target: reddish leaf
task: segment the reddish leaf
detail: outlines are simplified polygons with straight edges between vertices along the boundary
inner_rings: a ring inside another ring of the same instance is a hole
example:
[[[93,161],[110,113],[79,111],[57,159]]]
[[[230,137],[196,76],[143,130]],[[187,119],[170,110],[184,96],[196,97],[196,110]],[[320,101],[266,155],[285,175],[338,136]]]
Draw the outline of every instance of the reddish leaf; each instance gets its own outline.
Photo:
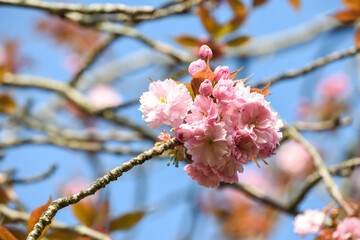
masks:
[[[34,226],[39,220],[42,214],[47,210],[50,205],[52,201],[52,199],[50,195],[49,201],[45,204],[35,209],[31,214],[29,218],[27,226],[28,234],[33,230]],[[39,238],[40,239],[46,232],[47,231],[51,224],[50,224],[46,226],[42,232],[42,233]]]
[[[63,239],[69,240],[82,239],[80,235],[72,231],[62,230],[56,230],[46,235],[46,238],[49,240],[65,240]]]
[[[214,34],[218,27],[218,25],[215,20],[216,19],[213,19],[209,12],[206,8],[201,5],[199,5],[197,12],[197,13],[202,21],[203,24],[208,33],[212,35]]]
[[[243,68],[243,67],[235,71],[230,73],[229,79],[233,80],[236,76]]]
[[[228,41],[226,45],[229,47],[238,47],[243,45],[247,43],[251,40],[251,38],[247,36],[240,36],[242,37],[238,37]]]
[[[108,219],[109,215],[109,203],[108,199],[106,199],[97,207],[95,219],[95,226],[104,226]]]
[[[137,212],[135,212],[126,214],[119,217],[111,221],[110,226],[110,231],[123,230],[129,229],[130,228],[140,221],[143,217],[145,213],[141,211]]]
[[[11,233],[11,232],[4,227],[0,225],[0,239],[3,240],[17,240],[17,238],[12,234]]]
[[[194,47],[198,45],[199,41],[195,37],[189,36],[180,36],[175,38],[175,41],[180,44],[187,47]]]
[[[96,210],[93,205],[92,205],[88,203],[79,202],[75,204],[74,204],[72,209],[74,214],[77,218],[80,221],[84,224],[89,227],[92,227],[94,224],[96,216]]]
[[[209,63],[207,63],[207,66],[203,69],[197,73],[192,77],[191,85],[193,92],[194,90],[194,95],[198,95],[199,94],[199,90],[201,83],[207,79],[208,79],[212,84],[215,78],[215,75],[211,69],[210,68]]]
[[[253,7],[256,7],[262,5],[268,1],[266,0],[253,0]]]
[[[345,24],[349,24],[352,23],[360,17],[360,11],[352,10],[346,10],[338,12],[333,16],[336,18],[336,19]]]
[[[288,0],[288,1],[292,6],[295,10],[299,11],[300,9],[300,0]]]
[[[17,239],[23,240],[21,239],[26,239],[26,234],[23,232],[19,230],[17,230],[9,229],[9,230],[13,236]]]
[[[269,89],[271,82],[272,81],[268,82],[266,86],[262,89],[252,88],[251,87],[250,92],[256,92],[261,94],[265,96],[264,97],[271,95],[270,93],[269,95]]]
[[[10,114],[14,112],[16,108],[16,105],[13,99],[9,96],[5,94],[0,94],[0,112],[6,114]]]
[[[247,11],[244,4],[240,1],[236,0],[228,0],[228,2],[230,5],[230,6],[234,12],[235,15],[237,16],[241,16],[245,18],[246,14],[247,16]]]
[[[343,4],[349,8],[355,10],[360,10],[360,1],[358,0],[343,0]]]
[[[360,28],[357,28],[355,32],[355,44],[358,48],[360,45]]]

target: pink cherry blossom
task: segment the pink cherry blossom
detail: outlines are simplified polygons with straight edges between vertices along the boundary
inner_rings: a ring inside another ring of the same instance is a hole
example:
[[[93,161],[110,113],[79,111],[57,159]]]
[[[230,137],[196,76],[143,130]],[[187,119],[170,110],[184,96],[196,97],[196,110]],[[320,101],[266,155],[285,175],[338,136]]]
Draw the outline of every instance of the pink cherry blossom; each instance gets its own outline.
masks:
[[[337,227],[336,230],[333,234],[332,236],[334,240],[360,240],[360,219],[355,217],[347,217],[349,218],[345,218]]]
[[[206,45],[202,45],[199,50],[199,54],[200,58],[205,59],[211,59],[213,55],[212,50]]]
[[[276,163],[279,168],[284,172],[296,177],[300,177],[305,175],[313,168],[313,163],[312,159],[310,155],[302,145],[293,140],[291,140],[281,145],[276,155]]]
[[[201,162],[213,167],[217,165],[221,164],[221,159],[226,156],[229,156],[229,147],[228,142],[226,138],[226,132],[223,128],[222,124],[218,123],[213,123],[209,122],[204,124],[200,135],[195,135],[187,142],[185,142],[185,146],[188,150],[188,153],[192,155],[192,159],[196,162]]]
[[[211,95],[213,88],[212,84],[207,78],[205,81],[201,83],[199,90],[199,93],[204,96],[206,97]]]
[[[319,232],[325,220],[326,216],[324,212],[317,210],[306,210],[303,214],[299,214],[295,217],[294,224],[294,232],[298,234],[303,237],[308,234],[313,234]]]
[[[122,103],[123,101],[121,97],[114,89],[109,86],[105,85],[97,85],[92,88],[91,88],[87,94],[87,97],[91,104],[94,106],[98,109],[102,109],[111,107],[116,106]]]
[[[213,81],[217,82],[221,79],[228,80],[230,76],[230,71],[228,66],[220,66],[216,67],[214,71],[215,75],[215,80]]]
[[[70,53],[65,59],[65,63],[64,61],[65,67],[69,72],[74,74],[78,72],[83,68],[84,64],[84,60],[81,55],[80,55],[76,53]]]
[[[144,92],[140,98],[141,105],[139,109],[143,114],[142,116],[143,120],[147,122],[150,128],[158,128],[164,124],[168,125],[172,127],[176,127],[180,125],[183,121],[186,115],[192,104],[192,99],[187,89],[184,85],[178,84],[172,79],[166,79],[165,81],[161,81],[153,82],[149,85],[149,92]]]
[[[193,76],[198,72],[205,68],[206,66],[206,65],[205,61],[204,61],[200,59],[197,60],[192,62],[189,66],[188,70],[190,75]]]
[[[237,161],[242,164],[246,164],[254,158],[259,152],[259,148],[256,144],[253,139],[256,137],[252,136],[251,135],[251,134],[241,129],[234,134],[234,142],[232,150],[232,155],[236,161]]]
[[[348,76],[343,73],[336,73],[319,82],[318,86],[317,86],[321,96],[328,98],[337,99],[341,99],[346,97],[349,92],[350,88],[350,82],[348,78]]]
[[[205,119],[211,122],[217,121],[218,117],[218,105],[213,102],[212,98],[199,95],[197,95],[195,99],[194,103],[191,109],[191,114],[187,115],[186,120],[187,123],[191,124],[195,124]]]
[[[210,167],[202,164],[200,163],[193,163],[185,166],[184,169],[187,173],[192,179],[197,181],[200,185],[210,188],[214,188],[218,186],[220,182],[220,179],[216,173],[214,173]]]

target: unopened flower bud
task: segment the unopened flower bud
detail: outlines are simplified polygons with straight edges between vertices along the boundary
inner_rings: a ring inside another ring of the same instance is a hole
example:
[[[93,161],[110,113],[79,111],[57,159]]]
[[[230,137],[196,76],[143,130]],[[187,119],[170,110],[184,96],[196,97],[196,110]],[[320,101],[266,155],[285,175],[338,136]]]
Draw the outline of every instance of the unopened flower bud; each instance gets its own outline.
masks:
[[[206,67],[206,65],[205,61],[204,61],[200,59],[197,60],[192,62],[189,66],[188,70],[190,75],[192,76]]]
[[[162,131],[158,137],[157,137],[159,141],[164,142],[169,140],[173,137],[164,130],[162,130]]]
[[[230,71],[228,66],[218,66],[217,68],[216,66],[214,73],[215,73],[215,77],[214,81],[217,82],[221,79],[223,79],[228,80],[230,76]]]
[[[204,96],[206,97],[211,95],[213,88],[212,84],[207,78],[206,80],[202,82],[199,89],[199,93]]]
[[[204,60],[208,58],[209,59],[211,59],[213,55],[212,51],[207,45],[203,45],[200,47],[199,54],[200,58],[204,59]]]

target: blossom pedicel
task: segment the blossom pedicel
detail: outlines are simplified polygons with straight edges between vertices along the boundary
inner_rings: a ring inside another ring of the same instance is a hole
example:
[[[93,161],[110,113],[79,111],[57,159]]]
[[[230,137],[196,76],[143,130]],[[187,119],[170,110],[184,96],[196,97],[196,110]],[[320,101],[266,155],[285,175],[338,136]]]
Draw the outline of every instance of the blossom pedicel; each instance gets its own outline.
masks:
[[[228,67],[218,67],[215,73],[209,68],[209,57],[206,63],[200,59],[190,64],[189,72],[192,77],[191,83],[185,84],[169,79],[162,81],[152,82],[149,87],[150,91],[143,94],[140,99],[141,104],[140,109],[143,114],[143,118],[150,128],[157,128],[164,124],[171,126],[175,129],[176,138],[184,144],[187,157],[192,163],[184,167],[189,176],[203,186],[216,188],[222,182],[234,183],[238,181],[238,173],[243,171],[243,165],[253,160],[257,163],[256,158],[260,157],[266,164],[264,158],[271,156],[272,152],[279,142],[282,135],[279,130],[282,126],[282,121],[277,118],[277,113],[271,110],[270,103],[266,101],[268,86],[263,89],[252,89],[244,84],[242,80],[233,80],[238,72],[229,73]]]

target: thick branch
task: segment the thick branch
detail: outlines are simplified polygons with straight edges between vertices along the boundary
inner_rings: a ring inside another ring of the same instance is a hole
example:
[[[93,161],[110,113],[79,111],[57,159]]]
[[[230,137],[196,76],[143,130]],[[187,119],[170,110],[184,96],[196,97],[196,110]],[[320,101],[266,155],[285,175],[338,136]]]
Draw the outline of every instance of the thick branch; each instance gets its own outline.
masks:
[[[27,240],[36,240],[41,234],[45,227],[51,223],[51,221],[58,211],[63,208],[76,203],[82,199],[86,197],[95,193],[102,188],[103,188],[111,182],[116,180],[125,172],[131,170],[134,166],[142,164],[146,161],[152,158],[156,157],[160,155],[167,150],[172,149],[176,146],[182,144],[175,138],[170,140],[152,148],[146,151],[134,158],[110,171],[105,175],[97,179],[88,189],[80,191],[79,193],[71,195],[68,197],[60,198],[54,201],[49,207],[47,211],[45,211],[39,220],[35,225],[33,230],[28,234]]]
[[[110,240],[111,238],[107,235],[82,225],[76,226],[68,226],[60,222],[54,221],[51,225],[51,229],[57,230],[70,231],[78,234],[84,236],[92,238],[90,239],[105,240]],[[4,204],[0,204],[0,215],[1,215],[12,221],[20,221],[24,223],[26,225],[30,216],[30,214],[26,213],[26,212],[14,210],[9,208],[5,205]]]
[[[265,86],[271,81],[272,85],[282,80],[286,79],[295,78],[301,76],[328,64],[335,61],[351,56],[353,56],[360,52],[360,47],[356,48],[355,47],[351,47],[351,48],[345,51],[341,52],[336,52],[332,53],[327,56],[320,58],[300,69],[296,70],[291,70],[283,74],[260,81],[261,82],[253,87],[257,87],[257,88]]]

